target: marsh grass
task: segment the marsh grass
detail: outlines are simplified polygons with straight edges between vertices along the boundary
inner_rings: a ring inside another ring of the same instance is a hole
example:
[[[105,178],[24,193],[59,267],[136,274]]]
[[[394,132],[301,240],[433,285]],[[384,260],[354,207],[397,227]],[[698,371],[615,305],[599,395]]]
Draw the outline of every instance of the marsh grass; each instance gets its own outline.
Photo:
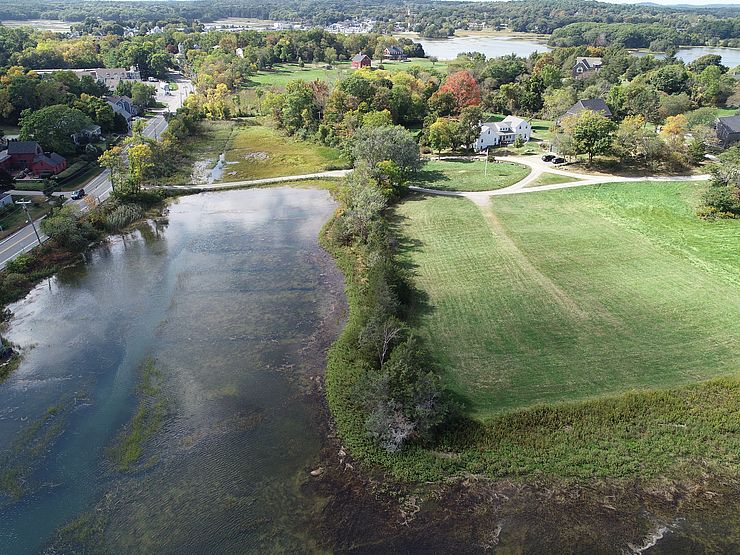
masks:
[[[162,377],[153,360],[149,359],[142,365],[140,382],[138,392],[139,401],[135,412],[129,423],[125,427],[108,450],[108,456],[116,469],[121,472],[127,472],[135,468],[143,456],[146,443],[154,437],[162,428],[168,412],[168,405],[162,389]]]

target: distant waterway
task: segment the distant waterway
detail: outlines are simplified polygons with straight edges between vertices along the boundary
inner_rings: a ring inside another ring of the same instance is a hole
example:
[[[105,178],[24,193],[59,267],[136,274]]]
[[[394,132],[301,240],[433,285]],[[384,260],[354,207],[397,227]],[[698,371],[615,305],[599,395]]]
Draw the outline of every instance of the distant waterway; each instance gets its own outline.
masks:
[[[422,44],[427,56],[434,56],[441,60],[450,60],[465,52],[479,52],[485,54],[488,58],[514,54],[521,57],[527,57],[535,52],[547,52],[551,50],[544,41],[507,35],[497,36],[490,36],[473,35],[469,36],[456,36],[446,39],[435,39],[413,38]],[[740,65],[740,48],[697,46],[681,47],[675,57],[688,63],[704,55],[713,54],[722,56],[722,63],[731,68]],[[634,51],[637,56],[643,56],[651,53],[644,50]],[[659,53],[653,53],[657,57],[665,57]]]

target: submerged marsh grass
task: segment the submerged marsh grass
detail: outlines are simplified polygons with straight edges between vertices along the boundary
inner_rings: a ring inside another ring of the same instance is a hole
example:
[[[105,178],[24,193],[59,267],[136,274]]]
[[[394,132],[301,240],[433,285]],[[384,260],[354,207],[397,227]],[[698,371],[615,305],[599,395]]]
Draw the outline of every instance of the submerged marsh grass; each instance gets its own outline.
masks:
[[[141,380],[137,389],[139,399],[137,408],[131,420],[117,438],[108,451],[108,455],[114,466],[118,471],[125,472],[132,470],[141,460],[147,442],[153,438],[161,429],[168,412],[167,402],[162,389],[162,373],[157,369],[153,360],[148,359],[141,368]]]

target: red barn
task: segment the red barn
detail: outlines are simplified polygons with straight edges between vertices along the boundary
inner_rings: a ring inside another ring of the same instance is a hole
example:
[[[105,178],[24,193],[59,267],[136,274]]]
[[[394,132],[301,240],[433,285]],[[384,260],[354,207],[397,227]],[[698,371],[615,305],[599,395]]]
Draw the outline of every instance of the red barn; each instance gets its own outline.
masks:
[[[357,69],[365,67],[371,67],[371,58],[365,54],[359,53],[353,57],[351,61],[351,66],[353,69]]]
[[[56,153],[45,153],[40,145],[34,141],[12,141],[8,143],[7,150],[0,155],[0,166],[9,171],[15,171],[28,170],[35,175],[50,174],[55,175],[66,169],[67,163],[65,158]]]

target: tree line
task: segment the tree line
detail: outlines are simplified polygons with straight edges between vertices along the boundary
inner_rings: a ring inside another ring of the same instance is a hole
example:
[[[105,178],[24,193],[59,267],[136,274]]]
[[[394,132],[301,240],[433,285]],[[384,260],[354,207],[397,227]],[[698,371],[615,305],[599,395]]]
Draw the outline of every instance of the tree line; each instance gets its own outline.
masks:
[[[599,24],[656,24],[665,29],[680,29],[692,38],[690,44],[737,40],[739,8],[734,6],[710,7],[631,5],[575,0],[525,0],[514,2],[437,2],[430,0],[415,0],[406,4],[387,0],[305,0],[297,2],[282,0],[266,3],[249,0],[216,0],[209,2],[184,1],[176,3],[156,1],[148,2],[95,2],[67,0],[29,1],[11,0],[0,7],[0,19],[60,19],[72,22],[82,22],[89,18],[97,18],[120,25],[138,28],[143,25],[189,24],[195,21],[209,22],[228,17],[254,18],[267,20],[298,21],[308,25],[322,26],[352,18],[372,18],[378,22],[377,31],[389,32],[399,25],[427,36],[446,37],[458,29],[477,28],[482,24],[523,32],[549,33],[572,24],[588,22]]]

